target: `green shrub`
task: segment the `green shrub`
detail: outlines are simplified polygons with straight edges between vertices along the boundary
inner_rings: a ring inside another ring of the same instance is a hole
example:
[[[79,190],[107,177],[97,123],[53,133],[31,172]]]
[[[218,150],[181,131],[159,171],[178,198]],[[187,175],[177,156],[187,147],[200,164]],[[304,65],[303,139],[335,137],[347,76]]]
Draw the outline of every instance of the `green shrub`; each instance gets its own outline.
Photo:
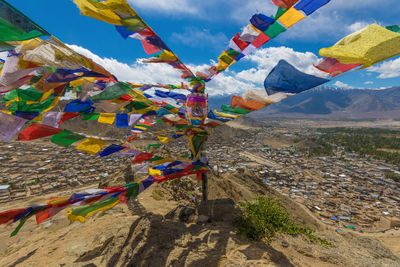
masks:
[[[332,246],[328,241],[315,236],[313,230],[301,227],[293,221],[291,220],[289,215],[281,205],[279,201],[265,197],[259,196],[253,202],[246,201],[239,204],[242,210],[242,214],[237,219],[237,227],[238,233],[245,235],[250,239],[257,241],[264,239],[271,243],[271,239],[278,233],[284,233],[292,235],[297,235],[301,234],[307,237],[311,241],[315,243],[319,243],[325,246]]]
[[[152,193],[153,200],[154,199],[158,201],[164,200],[164,197],[162,191],[158,189],[155,189]]]
[[[395,181],[396,182],[400,182],[400,175],[393,172],[385,172],[385,176],[387,179],[391,179]]]

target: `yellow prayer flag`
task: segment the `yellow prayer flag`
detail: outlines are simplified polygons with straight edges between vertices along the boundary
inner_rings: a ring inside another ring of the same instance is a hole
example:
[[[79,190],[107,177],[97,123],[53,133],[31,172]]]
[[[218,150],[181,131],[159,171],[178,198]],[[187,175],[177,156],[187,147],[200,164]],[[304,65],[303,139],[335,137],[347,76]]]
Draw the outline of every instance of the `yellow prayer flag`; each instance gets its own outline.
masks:
[[[306,17],[303,13],[299,11],[292,7],[286,11],[278,20],[280,22],[286,27],[289,28]]]
[[[98,119],[98,121],[99,123],[112,124],[114,123],[116,116],[116,114],[114,113],[100,113],[100,115]]]
[[[149,168],[149,175],[154,176],[160,176],[162,174],[160,170],[156,170],[156,169]]]
[[[76,87],[80,86],[81,85],[85,82],[93,82],[98,78],[92,77],[83,77],[85,78],[81,78],[70,82],[70,85],[75,88]]]
[[[175,139],[173,139],[168,137],[164,137],[158,136],[158,138],[162,144],[163,142],[164,144],[169,142],[173,140]]]
[[[400,35],[376,24],[372,24],[362,30],[349,35],[341,40],[333,46],[328,48],[322,48],[319,53],[321,56],[334,58],[345,64],[351,64],[360,63],[364,64],[364,68],[370,67],[372,65],[382,61],[400,54]]]
[[[242,116],[244,115],[235,115],[222,112],[217,112],[219,111],[214,110],[214,113],[220,116],[230,118],[238,118]]]
[[[39,115],[33,118],[33,120],[40,122],[41,122],[43,118],[43,114],[41,112]]]
[[[178,60],[177,56],[173,53],[169,51],[165,50],[159,55],[159,58],[162,60],[170,61],[174,61],[174,62]]]
[[[56,205],[64,203],[67,201],[68,201],[69,197],[56,197],[58,198],[50,199],[46,202],[49,204]]]
[[[149,127],[145,127],[136,125],[133,127],[139,129],[143,130],[147,130],[148,128]]]
[[[87,138],[76,147],[77,150],[80,150],[93,155],[99,152],[102,148],[108,144],[107,142],[98,139],[92,138]]]
[[[59,97],[56,97],[51,105],[46,109],[41,112],[47,112],[54,108],[58,103],[62,96],[57,96]]]
[[[103,2],[97,2],[90,0],[74,0],[74,2],[78,7],[81,11],[81,14],[115,25],[123,25],[123,18],[127,18],[132,17],[138,15],[125,0],[107,0]]]

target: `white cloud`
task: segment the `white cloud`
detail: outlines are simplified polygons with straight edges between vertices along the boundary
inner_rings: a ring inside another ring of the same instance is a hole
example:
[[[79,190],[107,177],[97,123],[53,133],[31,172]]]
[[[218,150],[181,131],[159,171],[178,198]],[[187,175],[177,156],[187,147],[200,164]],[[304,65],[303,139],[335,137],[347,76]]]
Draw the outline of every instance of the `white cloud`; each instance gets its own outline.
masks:
[[[384,62],[379,65],[370,67],[367,71],[372,72],[379,73],[379,76],[376,78],[384,79],[400,77],[400,58],[397,58],[397,59]]]
[[[151,84],[161,83],[178,84],[183,80],[180,77],[181,74],[170,66],[166,64],[144,64],[137,62],[130,64],[123,63],[111,58],[103,58],[82,47],[75,45],[69,45],[73,50],[92,59],[116,76],[119,80],[136,83]],[[207,85],[207,93],[210,95],[222,95],[240,93],[255,87],[255,85],[253,84],[236,78],[233,72],[228,71],[219,75],[209,83]],[[187,65],[193,71],[200,71],[209,68],[211,65]]]
[[[141,8],[155,11],[160,12],[168,12],[168,11],[191,14],[196,14],[199,10],[197,6],[190,1],[188,0],[150,0],[152,1],[146,0],[129,0],[134,8],[137,7]]]
[[[348,26],[347,27],[348,31],[351,33],[357,32],[358,31],[368,26],[371,23],[369,23],[362,21],[358,21]]]
[[[89,50],[85,48],[75,45],[69,45],[73,50],[79,53],[92,59],[117,77],[119,80],[140,83],[174,83],[178,84],[181,81],[179,72],[165,64],[145,64],[139,63],[140,58],[137,62],[132,64],[128,64],[120,62],[115,59],[111,58],[103,58],[93,53]]]
[[[338,87],[350,89],[354,88],[354,87],[340,81],[336,81],[333,85]]]
[[[373,84],[375,83],[372,81],[366,81],[364,84],[368,85]]]

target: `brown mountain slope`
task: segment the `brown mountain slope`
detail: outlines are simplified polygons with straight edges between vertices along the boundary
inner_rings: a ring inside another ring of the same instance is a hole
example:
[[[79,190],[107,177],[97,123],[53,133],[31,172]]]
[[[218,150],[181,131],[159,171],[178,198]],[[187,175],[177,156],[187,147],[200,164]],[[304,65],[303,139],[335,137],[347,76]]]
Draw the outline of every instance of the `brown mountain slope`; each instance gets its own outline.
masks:
[[[84,224],[77,223],[69,224],[64,214],[60,214],[50,221],[38,226],[31,220],[15,238],[8,238],[11,228],[1,229],[0,266],[189,266],[375,266],[400,266],[400,259],[376,239],[351,232],[337,233],[333,229],[323,225],[302,207],[264,185],[258,176],[245,169],[220,177],[210,175],[210,201],[196,209],[180,206],[188,202],[174,200],[174,186],[182,186],[182,180],[153,186],[141,195],[138,200],[126,206],[119,206],[109,211],[103,212],[90,219]],[[279,198],[295,221],[316,230],[316,234],[333,242],[336,247],[326,248],[312,243],[300,236],[296,237],[285,235],[277,236],[270,245],[260,242],[250,242],[244,237],[236,234],[233,221],[237,212],[235,202],[253,198],[257,195],[267,195]],[[1,210],[17,207],[25,203],[14,203],[6,207],[1,207]],[[32,199],[30,204],[39,203],[48,196]],[[393,234],[392,239],[398,243],[400,237]],[[156,200],[154,196],[155,190],[161,197]],[[198,216],[198,213],[209,216],[209,220],[203,216]],[[122,176],[113,178],[123,180]]]

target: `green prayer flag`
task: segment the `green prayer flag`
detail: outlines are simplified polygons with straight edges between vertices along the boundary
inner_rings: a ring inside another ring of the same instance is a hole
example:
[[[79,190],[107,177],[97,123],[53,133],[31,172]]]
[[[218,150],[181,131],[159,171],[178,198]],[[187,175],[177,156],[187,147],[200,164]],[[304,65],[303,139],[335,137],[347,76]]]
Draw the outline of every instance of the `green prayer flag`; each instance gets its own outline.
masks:
[[[100,93],[89,98],[94,101],[108,100],[112,100],[120,98],[121,96],[129,94],[131,91],[131,87],[126,84],[120,82],[120,83],[115,84],[106,88]]]
[[[398,33],[400,33],[400,26],[396,25],[390,25],[392,26],[388,26],[385,28],[391,31]]]
[[[275,18],[275,20],[277,20],[289,9],[284,9],[280,7],[279,7],[275,16],[271,16]]]
[[[42,97],[43,93],[43,92],[40,91],[31,87],[27,89],[16,89],[4,95],[2,99],[3,99],[3,102],[7,102],[17,97],[24,101],[37,101]]]
[[[171,110],[175,108],[174,106],[168,104],[168,106],[167,104],[164,108],[168,110]]]
[[[53,143],[67,148],[71,146],[73,143],[77,142],[86,138],[87,137],[83,136],[80,135],[67,130],[63,130],[61,133],[54,135],[51,138],[51,142],[53,142]]]
[[[146,102],[140,101],[134,101],[136,102],[132,102],[125,107],[128,108],[132,108],[136,110],[139,110],[144,109],[149,107],[149,106]]]
[[[247,114],[251,112],[250,110],[242,109],[244,108],[237,107],[233,109],[233,108],[227,105],[222,105],[221,107],[222,111],[228,113],[237,115],[235,114]]]
[[[152,158],[147,160],[148,161],[152,162],[155,161],[161,160],[165,158],[158,156],[156,156]]]
[[[80,216],[84,218],[83,222],[84,221],[88,215],[89,215],[96,212],[107,209],[112,208],[113,204],[120,200],[118,196],[116,197],[111,197],[101,202],[97,202],[93,204],[90,204],[75,208],[74,208],[68,216],[69,219],[73,218],[76,216]],[[75,219],[71,219],[73,220],[75,220]]]
[[[27,40],[46,35],[51,35],[42,28],[36,24],[20,12],[5,1],[4,0],[0,0],[0,41],[20,41]]]
[[[31,216],[30,216],[26,218],[22,218],[20,221],[18,225],[15,229],[11,234],[10,237],[12,237],[18,234],[19,231],[25,223]]]
[[[227,52],[228,55],[234,58],[235,58],[240,55],[240,52],[236,51],[232,49],[229,49]]]
[[[272,39],[274,38],[283,32],[287,31],[285,30],[287,29],[283,26],[277,21],[275,21],[264,33],[269,37]]]
[[[50,107],[53,102],[55,98],[55,96],[53,95],[39,103],[29,104],[26,103],[26,101],[16,101],[12,102],[8,109],[10,110],[8,111],[24,111],[37,112],[41,112]]]
[[[146,147],[148,148],[152,148],[156,149],[162,146],[162,144],[150,144]]]
[[[98,113],[83,113],[85,114],[81,114],[81,119],[84,120],[96,120],[98,119],[100,114]]]
[[[194,157],[198,157],[197,156],[202,149],[202,148],[204,144],[208,138],[208,135],[206,134],[196,134],[198,135],[191,136],[189,139],[189,141],[191,144],[193,155]]]
[[[126,185],[128,187],[127,196],[129,200],[134,199],[136,198],[139,193],[139,184],[137,183],[134,183]]]

